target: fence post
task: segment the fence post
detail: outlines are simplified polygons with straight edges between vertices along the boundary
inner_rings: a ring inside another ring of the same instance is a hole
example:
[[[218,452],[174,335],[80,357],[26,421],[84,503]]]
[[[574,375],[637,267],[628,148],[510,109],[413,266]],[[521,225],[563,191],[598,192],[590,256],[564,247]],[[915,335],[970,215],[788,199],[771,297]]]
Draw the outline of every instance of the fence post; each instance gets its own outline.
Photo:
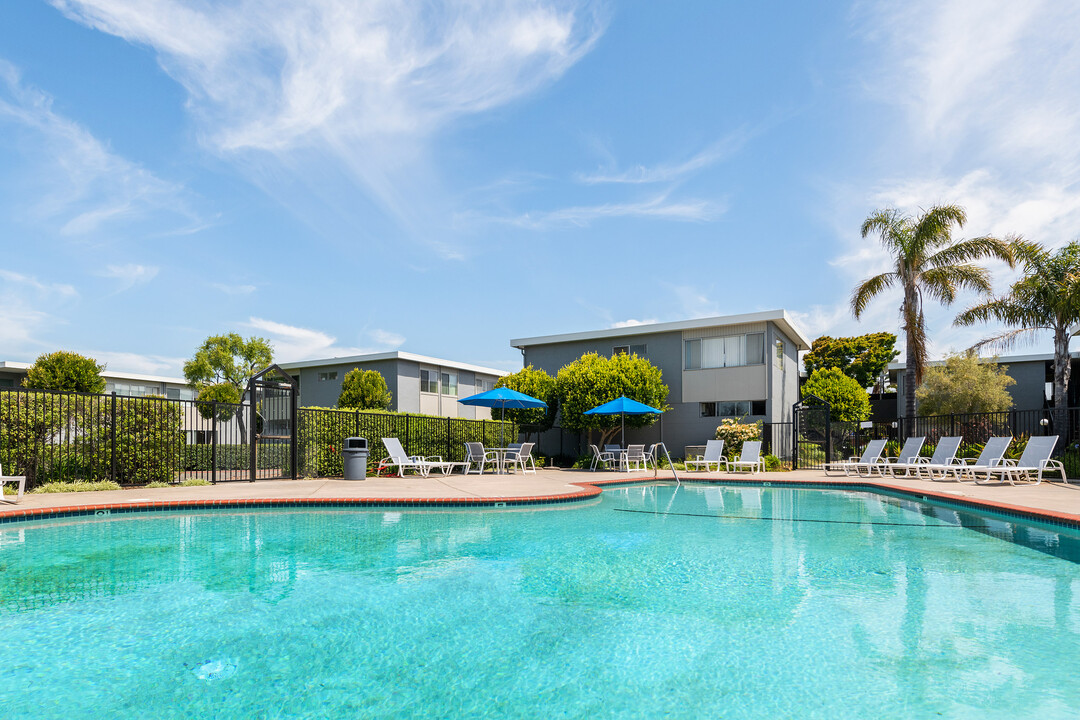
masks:
[[[360,411],[358,407],[355,411],[355,418],[354,437],[359,436],[360,428]]]
[[[450,416],[447,416],[446,421],[446,454],[445,459],[450,461],[451,453],[451,420]]]
[[[408,448],[410,447],[410,443],[409,439],[410,433],[410,427],[409,414],[405,412],[405,447]]]
[[[211,480],[212,484],[216,484],[217,455],[218,433],[218,411],[216,400],[212,405],[213,413],[212,420],[211,443]]]
[[[111,395],[110,442],[110,479],[116,483],[116,410],[117,394],[114,389]]]

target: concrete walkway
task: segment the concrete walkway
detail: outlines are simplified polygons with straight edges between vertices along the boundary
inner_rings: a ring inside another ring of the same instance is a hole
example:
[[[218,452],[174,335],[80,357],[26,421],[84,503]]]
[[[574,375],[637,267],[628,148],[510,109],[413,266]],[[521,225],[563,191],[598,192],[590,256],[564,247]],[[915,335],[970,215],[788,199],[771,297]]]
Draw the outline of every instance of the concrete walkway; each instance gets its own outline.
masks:
[[[551,469],[542,469],[534,475],[464,475],[394,478],[374,478],[352,482],[339,479],[279,480],[223,483],[213,486],[123,489],[116,491],[73,493],[25,494],[19,504],[0,503],[0,518],[50,515],[59,511],[82,511],[129,506],[151,508],[208,505],[241,505],[264,501],[302,504],[334,501],[422,506],[433,504],[491,505],[498,502],[529,503],[570,501],[597,496],[603,486],[631,482],[652,482],[655,474]],[[787,483],[817,483],[870,485],[968,503],[980,503],[989,508],[1039,514],[1080,526],[1080,486],[1046,482],[1038,486],[982,485],[900,478],[866,479],[825,476],[823,472],[806,470],[786,473],[741,474],[680,473],[681,479],[691,482],[767,482],[775,486]],[[671,471],[657,473],[658,480],[673,480]]]

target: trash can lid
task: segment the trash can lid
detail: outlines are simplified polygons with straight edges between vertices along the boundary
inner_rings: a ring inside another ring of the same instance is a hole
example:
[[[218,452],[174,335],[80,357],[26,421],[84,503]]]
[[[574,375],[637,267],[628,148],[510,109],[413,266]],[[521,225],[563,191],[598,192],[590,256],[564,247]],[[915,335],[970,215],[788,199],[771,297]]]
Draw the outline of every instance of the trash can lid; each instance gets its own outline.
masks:
[[[350,437],[345,439],[345,448],[350,449],[367,449],[368,446],[367,439],[362,437]]]

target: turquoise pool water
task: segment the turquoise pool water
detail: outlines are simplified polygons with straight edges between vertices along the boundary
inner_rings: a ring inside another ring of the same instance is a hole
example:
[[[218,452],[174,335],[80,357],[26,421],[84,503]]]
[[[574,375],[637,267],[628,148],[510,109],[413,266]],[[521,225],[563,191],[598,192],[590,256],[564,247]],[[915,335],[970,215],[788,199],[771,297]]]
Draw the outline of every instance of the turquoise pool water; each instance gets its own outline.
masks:
[[[519,510],[407,512],[324,510],[131,514],[0,526],[0,715],[6,718],[540,717],[545,718],[1074,718],[1080,715],[1080,543],[1077,536],[872,494],[772,488],[658,485],[611,489],[593,504]]]

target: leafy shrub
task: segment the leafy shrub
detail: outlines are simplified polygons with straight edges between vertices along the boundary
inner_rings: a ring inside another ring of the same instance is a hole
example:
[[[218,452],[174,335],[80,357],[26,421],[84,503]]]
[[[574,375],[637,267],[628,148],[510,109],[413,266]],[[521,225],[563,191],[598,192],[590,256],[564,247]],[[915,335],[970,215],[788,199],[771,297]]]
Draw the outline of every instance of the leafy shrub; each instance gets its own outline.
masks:
[[[771,454],[768,454],[763,457],[766,471],[780,471],[782,472],[790,470],[788,463],[782,460],[776,456]]]
[[[36,493],[55,493],[99,491],[120,490],[121,488],[118,483],[111,481],[98,481],[94,482],[80,481],[75,482],[50,482],[39,485],[29,492]]]
[[[209,480],[198,478],[193,478],[182,481],[179,485],[183,487],[198,486],[209,486],[213,484]]]

